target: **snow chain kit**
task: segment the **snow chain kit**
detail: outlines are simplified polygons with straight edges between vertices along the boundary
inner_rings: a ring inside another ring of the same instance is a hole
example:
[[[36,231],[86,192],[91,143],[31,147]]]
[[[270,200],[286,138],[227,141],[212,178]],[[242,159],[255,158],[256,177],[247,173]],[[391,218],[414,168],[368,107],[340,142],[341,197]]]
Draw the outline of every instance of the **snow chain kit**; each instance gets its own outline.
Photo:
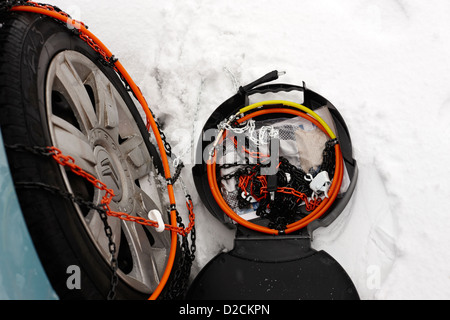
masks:
[[[86,26],[55,6],[28,1],[0,0],[0,123],[11,172],[22,211],[40,259],[54,290],[60,299],[235,300],[359,300],[357,289],[341,265],[326,252],[315,250],[310,246],[314,229],[329,226],[345,208],[355,188],[358,172],[349,132],[342,116],[328,100],[303,85],[274,83],[282,73],[273,71],[245,86],[218,107],[205,123],[197,144],[196,161],[192,169],[193,180],[203,206],[222,223],[235,231],[234,248],[213,258],[191,279],[191,269],[196,255],[196,220],[192,198],[183,182],[184,166],[173,153],[157,117],[122,64]],[[82,290],[67,290],[65,271],[68,265],[78,265],[82,271]],[[178,206],[178,197],[183,197],[183,208]],[[302,98],[285,98],[294,95]]]

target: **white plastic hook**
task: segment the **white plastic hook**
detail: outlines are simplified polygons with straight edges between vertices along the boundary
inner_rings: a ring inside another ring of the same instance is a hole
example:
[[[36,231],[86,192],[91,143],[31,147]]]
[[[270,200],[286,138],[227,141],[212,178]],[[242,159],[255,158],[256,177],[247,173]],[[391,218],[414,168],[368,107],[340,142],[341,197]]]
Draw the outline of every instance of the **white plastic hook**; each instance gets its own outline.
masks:
[[[249,203],[253,203],[257,202],[251,194],[250,194],[245,191],[244,190],[241,194],[242,198],[246,199],[244,200],[251,202]]]
[[[331,185],[331,182],[327,171],[322,171],[318,174],[317,174],[315,178],[311,180],[310,187],[314,193],[318,193],[322,192],[328,199],[328,191]]]
[[[155,221],[158,223],[158,227],[155,228],[155,230],[159,233],[163,232],[165,229],[165,225],[161,214],[158,210],[154,209],[155,210],[151,210],[148,214],[148,218],[153,221]]]

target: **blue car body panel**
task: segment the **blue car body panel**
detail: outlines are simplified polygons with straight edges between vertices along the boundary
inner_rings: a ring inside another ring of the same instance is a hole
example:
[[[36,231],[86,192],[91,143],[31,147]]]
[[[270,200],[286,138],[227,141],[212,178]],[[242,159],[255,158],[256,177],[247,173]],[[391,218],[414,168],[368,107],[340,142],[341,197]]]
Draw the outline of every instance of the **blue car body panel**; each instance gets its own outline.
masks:
[[[58,296],[54,291],[47,277],[36,252],[23,217],[18,201],[10,172],[8,163],[4,148],[3,138],[0,130],[0,299],[5,300],[57,300]]]

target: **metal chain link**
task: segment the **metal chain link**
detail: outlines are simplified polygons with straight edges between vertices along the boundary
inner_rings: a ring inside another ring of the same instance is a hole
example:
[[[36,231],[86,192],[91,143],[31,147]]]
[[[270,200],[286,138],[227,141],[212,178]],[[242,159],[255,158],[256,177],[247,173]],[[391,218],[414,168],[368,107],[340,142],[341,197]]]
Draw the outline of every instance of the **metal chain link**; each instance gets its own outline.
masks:
[[[107,220],[107,211],[103,205],[95,205],[92,201],[88,201],[71,193],[64,191],[59,188],[46,184],[38,182],[16,182],[15,184],[16,188],[36,188],[56,194],[77,204],[83,207],[97,211],[104,226],[105,235],[108,237],[108,249],[111,256],[110,265],[112,272],[112,274],[110,282],[111,286],[107,296],[107,300],[112,300],[116,297],[116,292],[115,290],[119,280],[117,272],[118,268],[118,262],[116,256],[117,250],[115,242],[113,240],[113,235],[112,230]],[[52,156],[53,153],[48,148],[35,146],[31,147],[22,145],[6,145],[6,149],[14,150],[20,152],[29,152],[37,155],[48,156]]]

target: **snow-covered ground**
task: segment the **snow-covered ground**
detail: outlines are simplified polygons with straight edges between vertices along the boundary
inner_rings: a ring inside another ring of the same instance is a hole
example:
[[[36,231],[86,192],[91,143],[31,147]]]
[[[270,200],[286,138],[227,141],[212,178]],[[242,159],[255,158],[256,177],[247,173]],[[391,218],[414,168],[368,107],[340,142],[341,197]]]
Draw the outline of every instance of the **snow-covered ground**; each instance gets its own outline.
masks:
[[[186,0],[137,0],[129,1],[107,0],[55,0],[51,2],[87,24],[121,61],[143,92],[152,109],[164,124],[164,131],[187,167],[183,176],[194,198],[197,221],[197,256],[194,274],[220,251],[230,249],[234,235],[211,216],[200,203],[189,171],[193,163],[191,145],[198,137],[203,124],[215,108],[234,93],[236,85],[245,84],[274,69],[287,71],[282,82],[300,84],[305,81],[308,87],[329,99],[340,111],[349,127],[360,172],[357,188],[349,205],[333,225],[315,232],[313,248],[325,250],[341,263],[355,283],[362,299],[450,299],[450,219],[449,215],[450,181],[450,145],[446,137],[450,132],[450,3],[446,0],[340,0],[250,0],[242,1]]]

